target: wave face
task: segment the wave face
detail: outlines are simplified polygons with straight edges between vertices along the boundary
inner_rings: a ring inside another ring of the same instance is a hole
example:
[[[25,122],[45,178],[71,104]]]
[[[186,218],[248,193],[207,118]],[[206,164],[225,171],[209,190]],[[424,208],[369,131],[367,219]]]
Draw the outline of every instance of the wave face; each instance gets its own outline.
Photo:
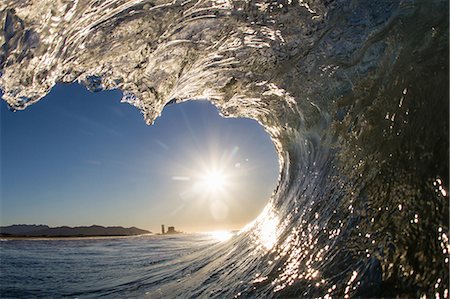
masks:
[[[206,98],[217,106],[223,116],[253,118],[262,124],[273,140],[279,155],[281,170],[278,184],[263,213],[229,242],[193,259],[197,266],[186,277],[176,273],[159,287],[175,296],[192,297],[206,296],[215,297],[417,297],[422,295],[448,297],[448,212],[449,104],[448,79],[448,1],[435,0],[375,1],[306,1],[246,1],[80,0],[3,0],[0,5],[3,33],[0,57],[0,84],[4,98],[13,110],[23,109],[45,96],[56,83],[79,81],[92,91],[117,88],[124,91],[123,100],[139,108],[150,125],[167,103]]]

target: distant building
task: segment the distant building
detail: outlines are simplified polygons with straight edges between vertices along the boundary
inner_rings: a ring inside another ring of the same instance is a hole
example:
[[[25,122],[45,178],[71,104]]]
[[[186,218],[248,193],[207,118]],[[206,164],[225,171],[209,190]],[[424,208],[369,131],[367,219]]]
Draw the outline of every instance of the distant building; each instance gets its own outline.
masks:
[[[174,226],[169,226],[167,229],[167,231],[165,231],[165,226],[163,225],[161,225],[161,233],[164,234],[177,234],[181,232],[177,231],[176,231]]]

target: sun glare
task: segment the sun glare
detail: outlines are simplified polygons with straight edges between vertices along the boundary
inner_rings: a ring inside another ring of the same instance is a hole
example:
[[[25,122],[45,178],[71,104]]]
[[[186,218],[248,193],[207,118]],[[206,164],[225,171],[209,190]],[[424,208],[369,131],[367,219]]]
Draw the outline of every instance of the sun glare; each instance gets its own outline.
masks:
[[[205,188],[210,191],[216,191],[220,190],[224,187],[226,180],[225,176],[223,173],[216,171],[212,171],[205,174],[202,179],[202,183]]]
[[[223,242],[228,240],[234,235],[230,232],[226,231],[214,231],[209,233],[212,237],[218,241]]]

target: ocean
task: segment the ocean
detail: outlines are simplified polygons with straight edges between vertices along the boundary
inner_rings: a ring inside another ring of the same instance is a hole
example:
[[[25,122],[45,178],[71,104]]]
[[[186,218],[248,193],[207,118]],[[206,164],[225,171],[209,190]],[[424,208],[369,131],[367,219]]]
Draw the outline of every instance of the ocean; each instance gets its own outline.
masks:
[[[280,169],[278,184],[261,215],[231,240],[215,245],[200,237],[182,236],[162,241],[145,237],[141,239],[58,241],[2,241],[2,293],[6,295],[41,296],[144,296],[147,291],[160,297],[212,298],[343,298],[358,297],[449,298],[449,4],[447,0],[368,0],[254,1],[232,0],[185,0],[31,1],[2,0],[0,4],[0,18],[3,32],[0,53],[0,85],[4,99],[13,111],[25,109],[43,98],[57,82],[78,82],[90,90],[121,89],[124,94],[122,101],[141,110],[145,123],[152,124],[166,105],[191,100],[206,99],[213,103],[224,117],[247,117],[258,121],[270,136],[278,153]]]
[[[115,298],[164,298],[171,297],[170,290],[161,291],[160,286],[170,282],[176,284],[179,280],[188,278],[195,265],[189,265],[189,260],[224,241],[213,234],[205,234],[149,235],[126,237],[70,238],[62,239],[1,239],[0,244],[0,259],[1,263],[0,280],[0,298],[92,298],[96,297]]]

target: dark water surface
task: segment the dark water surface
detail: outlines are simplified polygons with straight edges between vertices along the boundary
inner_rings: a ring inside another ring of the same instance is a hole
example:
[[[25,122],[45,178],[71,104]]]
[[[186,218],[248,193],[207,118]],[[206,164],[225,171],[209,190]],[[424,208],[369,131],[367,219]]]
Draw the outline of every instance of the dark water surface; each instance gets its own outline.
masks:
[[[207,249],[220,241],[206,234],[184,234],[173,236],[147,236],[108,238],[52,239],[30,240],[7,240],[3,239],[0,243],[0,258],[1,262],[0,283],[0,293],[2,298],[37,298],[49,297],[56,298],[64,296],[73,297],[95,297],[99,296],[122,297],[138,297],[147,296],[151,298],[170,295],[159,292],[154,286],[167,280],[174,279],[174,272],[180,271],[179,265],[188,255]],[[190,275],[186,272],[179,275]]]

